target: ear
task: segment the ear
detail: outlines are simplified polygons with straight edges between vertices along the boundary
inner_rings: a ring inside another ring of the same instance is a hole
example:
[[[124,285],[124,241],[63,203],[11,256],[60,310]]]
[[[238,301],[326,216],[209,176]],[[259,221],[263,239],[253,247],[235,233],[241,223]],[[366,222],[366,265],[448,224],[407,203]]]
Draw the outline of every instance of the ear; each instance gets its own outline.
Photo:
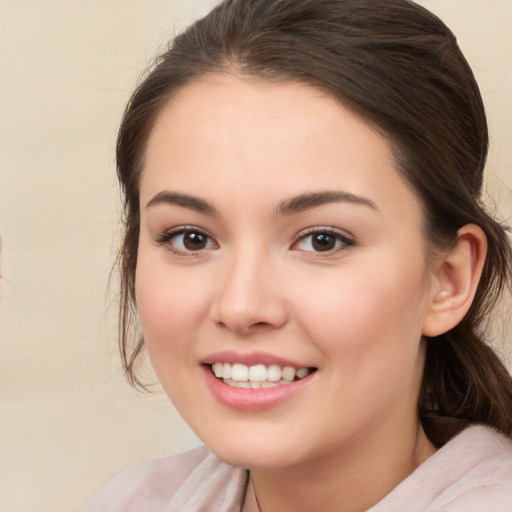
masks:
[[[428,310],[424,320],[422,333],[426,336],[433,337],[443,334],[457,325],[463,318],[469,309],[475,295],[485,262],[487,251],[487,242],[486,237],[481,228],[473,224],[467,224],[457,232],[457,239],[455,245],[439,259],[432,275]]]

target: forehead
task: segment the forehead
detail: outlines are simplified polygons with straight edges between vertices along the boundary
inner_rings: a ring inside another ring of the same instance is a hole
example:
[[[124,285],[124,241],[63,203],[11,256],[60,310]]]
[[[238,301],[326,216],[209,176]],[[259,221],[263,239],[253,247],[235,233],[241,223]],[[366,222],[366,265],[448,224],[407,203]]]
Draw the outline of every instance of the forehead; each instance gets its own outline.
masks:
[[[377,130],[334,98],[318,89],[296,82],[273,83],[225,74],[211,74],[182,88],[163,108],[149,137],[141,183],[142,200],[160,192],[163,188],[188,192],[207,197],[222,190],[225,194],[248,200],[257,192],[270,202],[312,190],[342,189],[357,195],[373,196],[371,200],[387,201],[395,195],[388,207],[402,205],[404,211],[419,210],[418,199],[399,174],[389,143]]]

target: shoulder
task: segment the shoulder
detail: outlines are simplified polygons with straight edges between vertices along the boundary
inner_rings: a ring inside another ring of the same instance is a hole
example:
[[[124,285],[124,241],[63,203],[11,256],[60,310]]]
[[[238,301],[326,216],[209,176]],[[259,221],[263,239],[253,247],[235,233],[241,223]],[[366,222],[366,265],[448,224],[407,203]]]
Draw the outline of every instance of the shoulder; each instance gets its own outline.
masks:
[[[121,472],[106,483],[98,492],[87,506],[84,512],[139,512],[143,510],[147,512],[182,510],[197,512],[210,510],[229,511],[240,504],[244,494],[247,481],[247,471],[231,467],[221,461],[204,446],[181,454],[153,459],[136,465]]]
[[[475,426],[467,429],[450,441],[422,465],[370,511],[373,512],[408,512],[412,510],[434,512],[474,512],[479,511],[512,512],[512,440],[505,436],[487,427]]]
[[[505,436],[487,427],[480,426],[468,429],[447,445],[448,450],[446,455],[452,457],[451,464],[458,467],[455,472],[460,477],[441,493],[433,504],[432,510],[447,511],[459,511],[468,512],[486,510],[497,512],[512,512],[512,439]]]

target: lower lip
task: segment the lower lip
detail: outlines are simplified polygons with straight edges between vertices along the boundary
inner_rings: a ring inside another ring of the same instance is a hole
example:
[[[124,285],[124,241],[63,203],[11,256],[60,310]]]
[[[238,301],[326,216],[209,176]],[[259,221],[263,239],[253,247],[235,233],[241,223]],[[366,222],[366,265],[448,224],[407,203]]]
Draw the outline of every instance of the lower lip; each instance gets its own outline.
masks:
[[[314,372],[299,380],[288,384],[269,388],[251,389],[234,387],[224,384],[222,380],[215,377],[209,365],[202,366],[205,381],[210,391],[217,400],[222,404],[230,408],[247,411],[258,411],[268,409],[287,401],[303,390],[311,381],[316,372]]]

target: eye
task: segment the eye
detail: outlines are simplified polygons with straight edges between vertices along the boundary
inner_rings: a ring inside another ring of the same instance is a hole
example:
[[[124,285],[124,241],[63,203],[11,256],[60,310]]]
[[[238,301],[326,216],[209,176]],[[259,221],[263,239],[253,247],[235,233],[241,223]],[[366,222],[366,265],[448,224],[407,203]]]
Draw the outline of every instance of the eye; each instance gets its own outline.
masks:
[[[168,231],[159,236],[156,240],[157,243],[164,245],[164,244],[174,252],[179,253],[188,253],[195,252],[217,248],[218,246],[208,234],[198,228],[192,227],[180,227]]]
[[[336,252],[346,247],[354,245],[354,241],[347,236],[337,231],[330,229],[320,229],[316,228],[300,235],[297,241],[293,244],[292,249],[306,252],[321,253],[327,253]]]

